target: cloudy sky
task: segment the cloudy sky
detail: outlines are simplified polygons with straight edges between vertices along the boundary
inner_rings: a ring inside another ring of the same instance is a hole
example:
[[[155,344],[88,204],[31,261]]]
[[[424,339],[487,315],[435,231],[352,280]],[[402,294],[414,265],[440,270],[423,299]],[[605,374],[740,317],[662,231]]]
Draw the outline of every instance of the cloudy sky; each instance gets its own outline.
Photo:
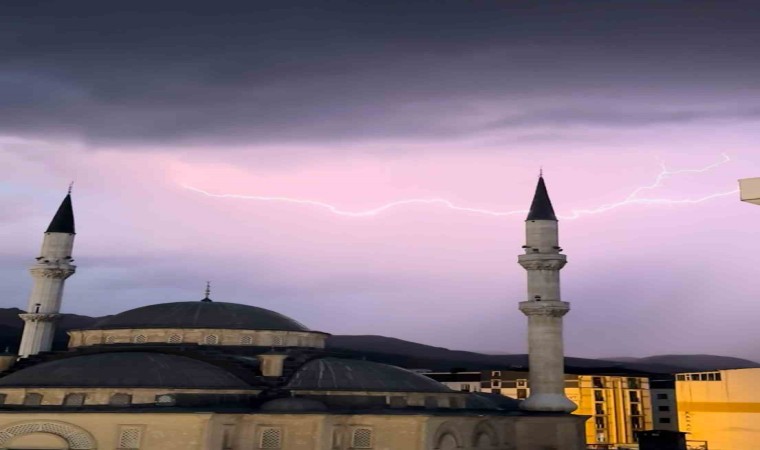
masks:
[[[524,213],[494,215],[528,208],[540,166],[561,221],[561,242],[570,262],[563,271],[563,296],[574,308],[566,318],[567,353],[574,356],[643,356],[668,353],[711,353],[760,359],[760,271],[760,208],[739,202],[736,179],[760,175],[760,8],[755,1],[369,1],[289,2],[221,1],[41,2],[3,1],[0,18],[0,307],[25,307],[31,283],[26,268],[37,254],[43,231],[73,179],[78,273],[67,282],[63,311],[100,316],[147,304],[201,299],[205,281],[212,280],[214,299],[257,305],[287,314],[316,329],[337,334],[379,334],[453,348],[506,353],[525,352],[525,321],[516,304],[525,298],[525,272],[515,261],[523,243]],[[410,199],[441,199],[445,202],[389,204]],[[321,204],[261,199],[257,196],[310,201]],[[377,215],[349,215],[384,207]]]

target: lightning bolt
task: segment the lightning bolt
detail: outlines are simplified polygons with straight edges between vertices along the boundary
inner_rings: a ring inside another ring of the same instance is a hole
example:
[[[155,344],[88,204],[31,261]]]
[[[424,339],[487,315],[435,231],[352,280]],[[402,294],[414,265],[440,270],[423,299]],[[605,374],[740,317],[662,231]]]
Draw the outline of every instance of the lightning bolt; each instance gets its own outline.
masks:
[[[202,194],[209,197],[268,202],[286,203],[311,206],[323,209],[337,215],[351,217],[369,217],[376,216],[394,208],[411,205],[437,205],[456,211],[500,217],[521,214],[527,214],[529,210],[516,210],[502,211],[460,206],[448,200],[440,198],[418,198],[406,199],[390,202],[375,208],[357,211],[344,210],[334,205],[324,202],[306,199],[272,196],[260,196],[237,194],[223,194],[213,193],[183,183],[183,188]],[[641,198],[638,194],[656,189],[662,186],[665,180],[671,177],[684,174],[697,174],[710,171],[731,161],[728,155],[722,154],[722,160],[701,168],[669,170],[664,163],[660,163],[661,170],[651,184],[638,187],[622,200],[590,209],[571,209],[571,214],[557,217],[566,220],[574,220],[586,215],[598,214],[629,205],[678,205],[695,204],[738,193],[739,189],[723,192],[714,193],[698,198],[677,199],[657,198]]]

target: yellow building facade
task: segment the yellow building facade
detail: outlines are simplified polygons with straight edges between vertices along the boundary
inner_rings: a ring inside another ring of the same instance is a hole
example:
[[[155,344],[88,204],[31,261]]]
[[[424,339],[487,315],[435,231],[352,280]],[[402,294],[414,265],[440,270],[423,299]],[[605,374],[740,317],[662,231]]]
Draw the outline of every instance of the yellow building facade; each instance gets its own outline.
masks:
[[[731,450],[760,448],[760,372],[760,368],[751,368],[692,373],[676,374],[676,398],[681,431],[687,432],[693,447],[698,447],[700,442],[704,442],[709,450]]]

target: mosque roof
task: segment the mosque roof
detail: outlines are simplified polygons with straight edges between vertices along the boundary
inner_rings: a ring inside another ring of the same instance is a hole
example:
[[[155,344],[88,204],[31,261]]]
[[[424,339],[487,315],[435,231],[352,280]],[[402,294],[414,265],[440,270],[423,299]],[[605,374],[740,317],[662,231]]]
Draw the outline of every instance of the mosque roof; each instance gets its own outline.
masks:
[[[326,357],[309,361],[297,370],[287,385],[287,389],[302,390],[344,390],[367,391],[435,392],[452,392],[448,387],[425,376],[394,366],[362,360],[355,360]]]
[[[156,304],[133,309],[102,319],[88,329],[124,329],[147,328],[206,328],[229,329],[299,331],[310,331],[307,327],[293,319],[273,311],[253,306],[241,304],[211,301],[193,301]]]
[[[557,219],[542,176],[540,176],[536,189],[529,213],[526,220],[551,220],[556,221]]]
[[[9,387],[158,387],[208,389],[251,389],[250,385],[220,367],[184,356],[150,352],[106,352],[63,358],[39,363],[12,373],[0,378],[0,386]]]
[[[46,231],[48,233],[64,233],[75,234],[75,228],[73,211],[71,199],[71,195],[67,194],[58,209]]]

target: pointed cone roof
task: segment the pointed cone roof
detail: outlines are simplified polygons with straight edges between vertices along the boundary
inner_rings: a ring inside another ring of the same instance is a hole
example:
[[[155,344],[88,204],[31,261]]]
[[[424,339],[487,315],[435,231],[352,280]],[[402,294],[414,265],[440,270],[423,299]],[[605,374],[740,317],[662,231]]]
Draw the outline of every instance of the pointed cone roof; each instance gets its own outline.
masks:
[[[550,220],[557,221],[557,218],[553,209],[551,201],[549,197],[543,177],[540,175],[529,213],[526,220]]]
[[[48,233],[64,233],[75,234],[75,228],[73,211],[70,192],[64,199],[46,231]]]

